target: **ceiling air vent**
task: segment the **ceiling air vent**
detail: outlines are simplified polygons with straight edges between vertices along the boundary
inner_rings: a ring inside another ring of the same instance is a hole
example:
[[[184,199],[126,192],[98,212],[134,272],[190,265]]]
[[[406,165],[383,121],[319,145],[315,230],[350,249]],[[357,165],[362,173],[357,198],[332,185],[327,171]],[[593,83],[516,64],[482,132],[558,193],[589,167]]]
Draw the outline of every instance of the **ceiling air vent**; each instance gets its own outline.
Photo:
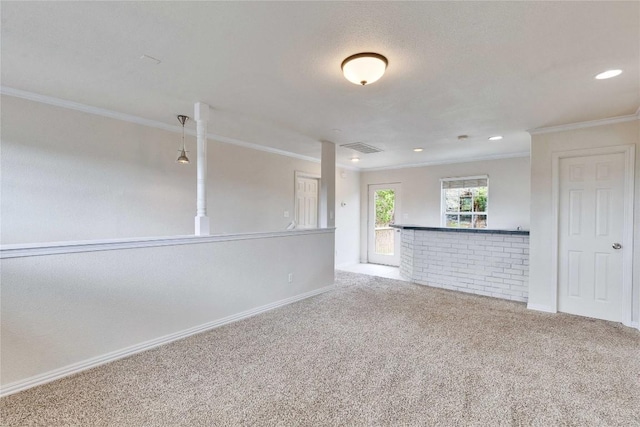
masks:
[[[383,150],[377,148],[363,143],[358,142],[356,143],[352,143],[340,145],[342,147],[354,150],[365,154],[369,154],[373,153],[382,152]]]

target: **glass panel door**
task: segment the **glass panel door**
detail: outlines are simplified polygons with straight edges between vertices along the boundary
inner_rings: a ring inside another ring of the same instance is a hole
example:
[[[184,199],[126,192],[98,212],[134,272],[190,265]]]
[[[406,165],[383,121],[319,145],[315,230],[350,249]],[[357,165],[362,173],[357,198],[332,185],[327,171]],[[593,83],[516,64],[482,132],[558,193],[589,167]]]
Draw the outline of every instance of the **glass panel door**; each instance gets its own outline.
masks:
[[[400,255],[400,230],[390,227],[400,218],[399,207],[399,184],[385,184],[381,185],[369,185],[369,227],[368,262],[372,263],[390,265],[399,265]]]
[[[389,225],[394,224],[395,204],[395,191],[391,189],[374,190],[375,214],[375,253],[378,254],[394,256],[394,240],[395,230]]]

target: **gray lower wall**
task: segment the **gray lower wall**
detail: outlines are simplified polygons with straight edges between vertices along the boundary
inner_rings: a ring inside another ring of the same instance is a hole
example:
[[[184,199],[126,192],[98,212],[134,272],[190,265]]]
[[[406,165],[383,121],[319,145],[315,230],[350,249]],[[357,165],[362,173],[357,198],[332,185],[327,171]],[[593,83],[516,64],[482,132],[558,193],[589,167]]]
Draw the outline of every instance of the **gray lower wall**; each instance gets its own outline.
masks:
[[[309,234],[294,232],[285,236],[156,247],[151,247],[6,258],[0,261],[2,289],[0,312],[2,344],[0,348],[2,386],[46,375],[52,372],[156,339],[329,286],[334,283],[334,230],[319,230]]]

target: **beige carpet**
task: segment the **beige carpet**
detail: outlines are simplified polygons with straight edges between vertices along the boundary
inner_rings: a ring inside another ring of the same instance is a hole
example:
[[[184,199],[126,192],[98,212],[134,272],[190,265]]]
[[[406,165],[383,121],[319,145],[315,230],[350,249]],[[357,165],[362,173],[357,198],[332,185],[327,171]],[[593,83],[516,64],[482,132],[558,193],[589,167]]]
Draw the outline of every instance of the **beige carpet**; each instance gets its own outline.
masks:
[[[254,425],[259,426],[386,425],[569,426],[640,426],[640,332],[613,323],[565,315],[554,315],[527,311],[523,304],[429,288],[388,279],[339,272],[337,290],[70,377],[2,399],[0,405],[2,425],[93,426],[202,426]]]

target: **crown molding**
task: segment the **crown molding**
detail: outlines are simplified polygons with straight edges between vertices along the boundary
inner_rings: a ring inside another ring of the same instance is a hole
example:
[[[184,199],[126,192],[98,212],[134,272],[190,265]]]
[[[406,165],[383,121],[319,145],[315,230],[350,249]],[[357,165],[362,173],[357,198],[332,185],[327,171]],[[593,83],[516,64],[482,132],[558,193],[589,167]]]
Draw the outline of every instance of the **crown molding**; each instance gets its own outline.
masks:
[[[456,159],[440,161],[418,163],[394,166],[367,168],[362,168],[360,172],[368,172],[403,169],[442,165],[451,164],[468,163],[472,162],[496,160],[514,158],[530,157],[530,152],[521,152],[478,157],[470,159]]]
[[[123,113],[71,101],[43,95],[4,86],[0,86],[0,94],[14,97],[68,109],[123,121],[177,133],[182,133],[182,127],[177,125],[171,125],[157,121],[143,118]],[[185,133],[189,133],[189,128]]]
[[[5,86],[0,86],[0,94],[5,95],[54,106],[132,123],[176,133],[182,133],[182,127],[177,125],[171,125],[161,122],[115,111],[57,98],[26,91]],[[244,141],[230,137],[211,133],[207,133],[207,138],[220,142],[255,150],[284,156],[312,162],[316,163],[320,163],[320,159],[291,152]],[[352,166],[337,163],[336,165],[344,169],[359,171],[360,169]],[[191,129],[185,129],[185,133],[192,136],[196,136],[196,131]]]
[[[532,135],[558,132],[592,127],[612,124],[636,120],[640,119],[640,106],[634,114],[609,118],[595,120],[575,123],[561,125],[548,127],[538,128],[527,130]]]

